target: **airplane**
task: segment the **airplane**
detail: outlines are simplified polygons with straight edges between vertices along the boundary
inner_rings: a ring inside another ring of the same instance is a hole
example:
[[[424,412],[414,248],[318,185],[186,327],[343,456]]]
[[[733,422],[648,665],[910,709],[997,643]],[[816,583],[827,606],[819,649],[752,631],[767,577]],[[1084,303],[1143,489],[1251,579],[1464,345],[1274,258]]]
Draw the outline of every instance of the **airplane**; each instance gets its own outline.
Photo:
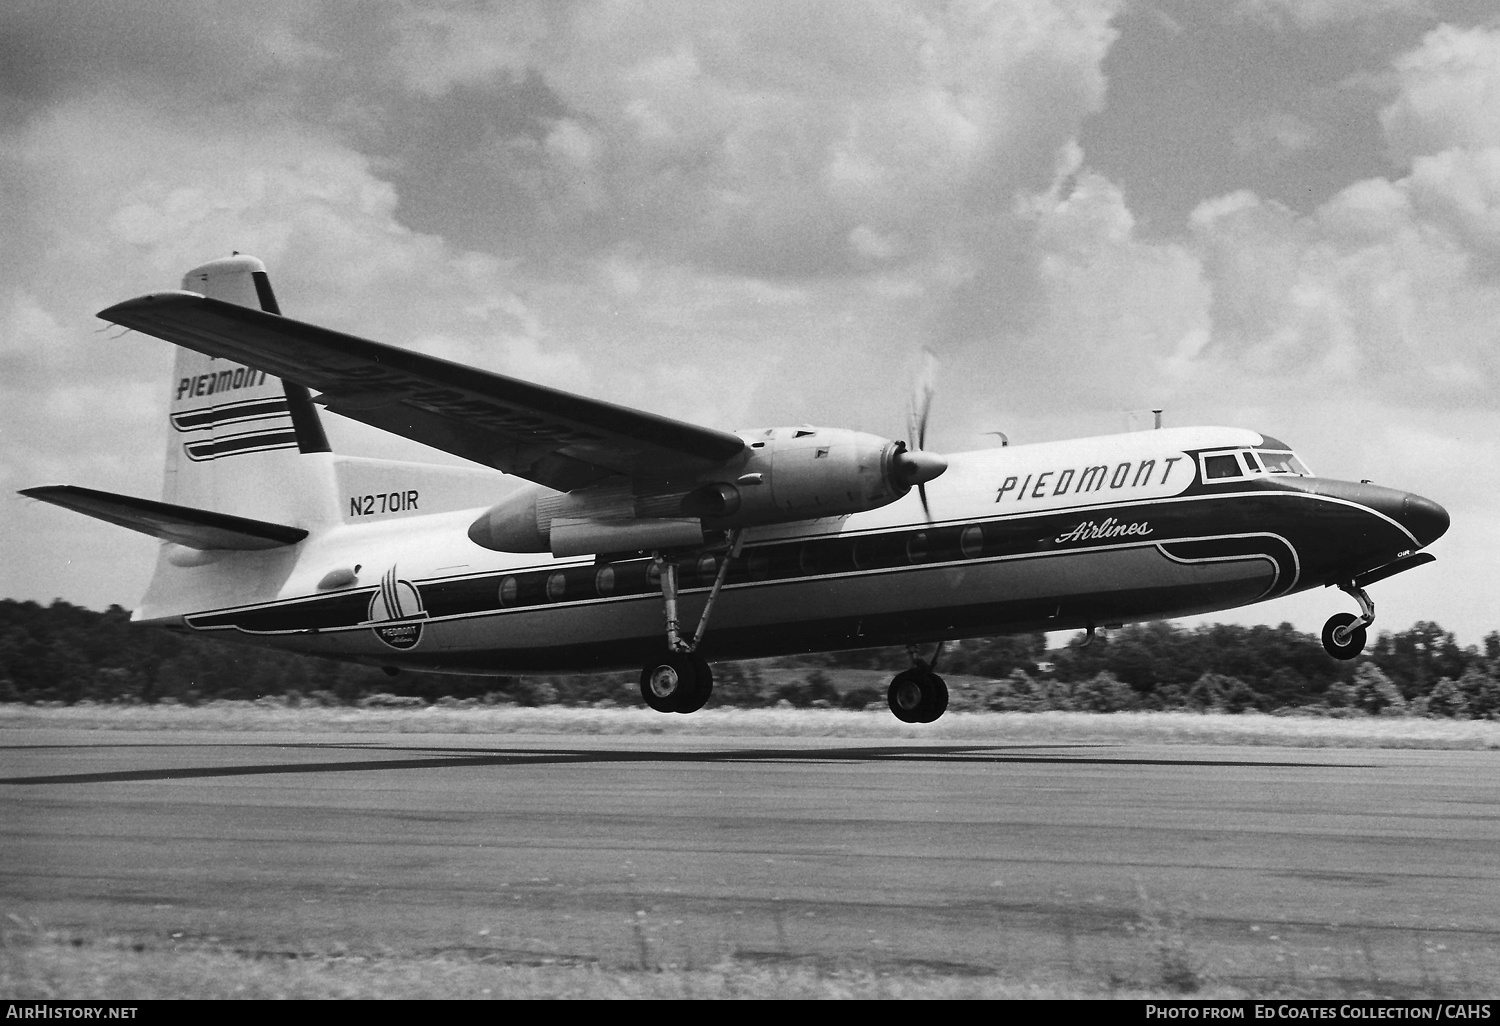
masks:
[[[1361,654],[1376,614],[1367,587],[1435,559],[1426,549],[1449,528],[1449,513],[1430,499],[1388,487],[1316,477],[1286,443],[1252,430],[1226,427],[1171,428],[938,455],[923,448],[931,389],[920,390],[905,442],[836,427],[788,426],[730,432],[690,424],[382,344],[282,316],[263,263],[239,253],[189,270],[180,290],[152,293],[103,309],[100,318],[179,346],[167,394],[165,490],[160,501],[65,485],[28,488],[20,493],[159,538],[161,551],[135,622],[383,667],[500,675],[637,669],[643,703],[659,712],[692,713],[709,701],[713,679],[708,661],[905,644],[912,663],[889,683],[888,707],[904,723],[933,723],[948,706],[948,689],[936,669],[945,641],[1010,633],[1097,628],[1223,610],[1322,586],[1342,589],[1361,610],[1332,615],[1321,632],[1326,652],[1345,661]],[[319,408],[459,456],[475,466],[447,466],[336,455],[328,443]]]

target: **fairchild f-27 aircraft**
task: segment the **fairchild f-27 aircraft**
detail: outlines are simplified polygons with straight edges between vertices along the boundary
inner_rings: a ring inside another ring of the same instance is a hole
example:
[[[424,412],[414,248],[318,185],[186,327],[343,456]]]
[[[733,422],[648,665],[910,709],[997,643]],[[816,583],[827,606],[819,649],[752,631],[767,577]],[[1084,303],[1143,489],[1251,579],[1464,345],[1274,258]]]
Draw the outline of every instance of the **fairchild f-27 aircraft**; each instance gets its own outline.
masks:
[[[1361,612],[1332,615],[1322,633],[1328,653],[1347,660],[1362,651],[1375,610],[1365,588],[1435,558],[1422,551],[1448,529],[1442,506],[1403,490],[1315,477],[1285,443],[1251,430],[1217,427],[1167,429],[944,455],[923,451],[928,390],[903,442],[838,428],[797,426],[725,432],[653,415],[359,338],[281,316],[262,262],[239,254],[188,271],[181,290],[149,294],[105,309],[99,317],[180,346],[168,394],[165,493],[161,502],[72,486],[37,487],[22,493],[161,539],[155,572],[135,621],[379,666],[479,675],[641,668],[640,694],[653,710],[692,713],[709,699],[713,678],[704,653],[723,660],[904,643],[913,663],[890,683],[889,708],[903,722],[932,722],[944,713],[949,692],[934,670],[943,641],[1008,633],[1081,629],[1221,610],[1328,585],[1352,596]],[[472,468],[355,458],[330,452],[318,407],[470,460]]]

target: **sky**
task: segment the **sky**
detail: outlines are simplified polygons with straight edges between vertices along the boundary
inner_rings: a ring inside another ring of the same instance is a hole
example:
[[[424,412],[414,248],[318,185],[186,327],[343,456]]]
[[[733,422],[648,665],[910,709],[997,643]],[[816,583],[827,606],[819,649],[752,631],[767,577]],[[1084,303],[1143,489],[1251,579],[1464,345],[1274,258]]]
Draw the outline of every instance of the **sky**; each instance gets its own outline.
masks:
[[[150,497],[160,495],[171,347],[100,323],[94,312],[136,294],[177,287],[185,269],[237,250],[262,258],[288,316],[725,430],[807,422],[903,437],[910,386],[930,350],[940,369],[927,447],[942,452],[987,447],[1001,430],[1016,444],[1141,428],[1160,407],[1166,423],[1246,426],[1288,441],[1319,475],[1402,487],[1442,502],[1454,519],[1433,563],[1375,586],[1379,631],[1432,619],[1471,645],[1500,624],[1488,587],[1500,570],[1500,142],[1500,24],[1492,0],[1135,0],[616,2],[416,2],[11,0],[0,8],[0,487],[5,495],[0,597],[133,607],[146,586],[156,542],[14,494],[20,488],[61,482]],[[1201,619],[1318,628],[1351,600],[1322,590]],[[450,460],[329,415],[334,448],[359,455]]]

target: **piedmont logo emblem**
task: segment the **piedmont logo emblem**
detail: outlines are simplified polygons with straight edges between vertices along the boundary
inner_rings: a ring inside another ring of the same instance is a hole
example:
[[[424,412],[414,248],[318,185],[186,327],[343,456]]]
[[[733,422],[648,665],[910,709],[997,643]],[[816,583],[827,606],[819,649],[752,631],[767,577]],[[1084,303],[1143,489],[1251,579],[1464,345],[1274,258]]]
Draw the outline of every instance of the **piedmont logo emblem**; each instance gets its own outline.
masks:
[[[423,607],[419,591],[411,582],[397,578],[395,565],[382,578],[380,587],[371,599],[367,621],[378,638],[390,647],[402,650],[411,649],[419,643],[422,631],[422,622],[428,615]]]

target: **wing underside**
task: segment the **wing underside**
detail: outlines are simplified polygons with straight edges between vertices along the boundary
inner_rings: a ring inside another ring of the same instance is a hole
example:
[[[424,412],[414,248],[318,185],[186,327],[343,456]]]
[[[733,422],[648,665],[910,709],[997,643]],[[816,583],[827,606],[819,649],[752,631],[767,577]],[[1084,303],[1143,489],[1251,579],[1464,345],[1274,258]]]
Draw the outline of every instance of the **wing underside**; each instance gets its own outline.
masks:
[[[240,362],[320,392],[316,401],[338,414],[561,491],[571,491],[618,475],[671,480],[732,458],[745,448],[738,436],[553,389],[187,292],[166,292],[139,297],[101,311],[101,318],[209,355]]]

